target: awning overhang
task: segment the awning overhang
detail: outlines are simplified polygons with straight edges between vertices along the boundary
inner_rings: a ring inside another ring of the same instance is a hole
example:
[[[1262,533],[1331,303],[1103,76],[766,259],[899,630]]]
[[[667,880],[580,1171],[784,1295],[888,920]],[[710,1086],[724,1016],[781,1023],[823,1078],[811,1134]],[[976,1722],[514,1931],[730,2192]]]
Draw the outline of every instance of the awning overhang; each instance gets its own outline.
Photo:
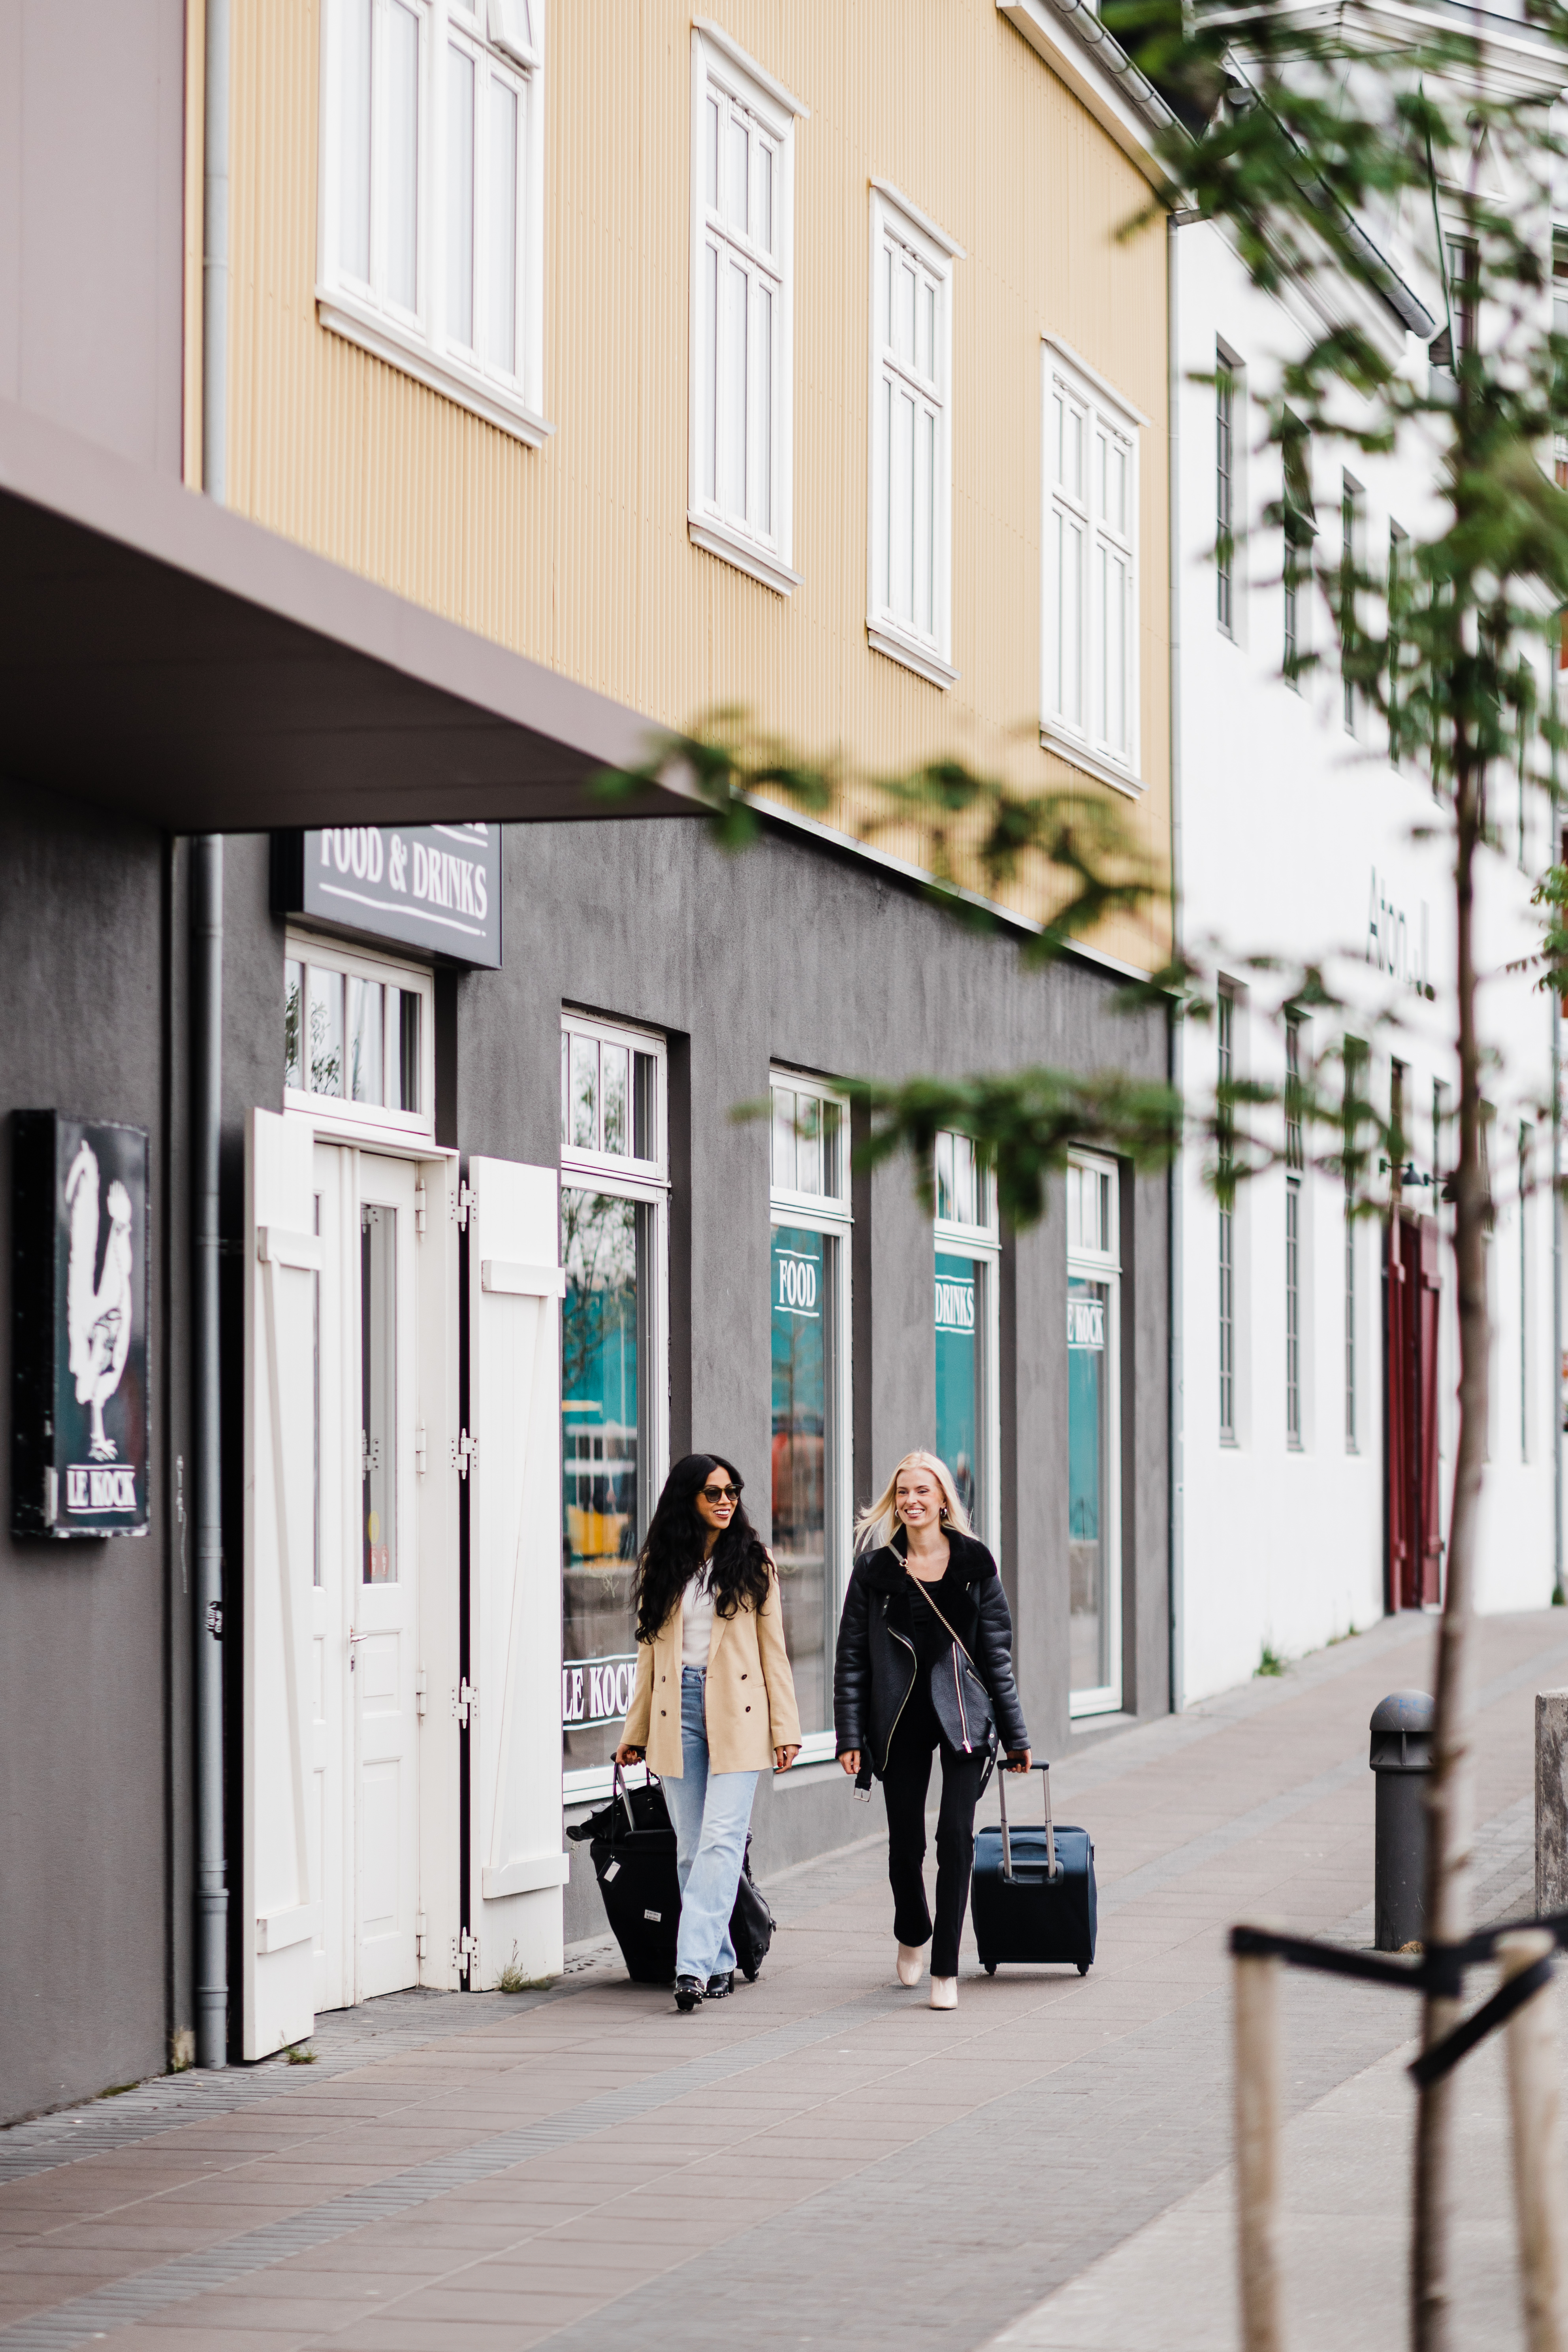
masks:
[[[612,812],[586,788],[598,771],[641,765],[658,738],[646,719],[12,404],[0,402],[0,779],[57,791],[174,832],[222,832],[377,823],[489,822],[696,813],[700,803],[677,788],[651,790]]]

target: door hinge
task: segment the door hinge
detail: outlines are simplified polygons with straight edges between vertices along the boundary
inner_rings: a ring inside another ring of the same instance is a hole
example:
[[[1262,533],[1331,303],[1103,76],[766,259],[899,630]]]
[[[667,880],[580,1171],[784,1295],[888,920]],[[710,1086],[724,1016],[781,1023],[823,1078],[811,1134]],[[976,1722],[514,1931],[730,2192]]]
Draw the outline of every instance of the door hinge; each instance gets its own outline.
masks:
[[[427,1706],[428,1679],[426,1671],[419,1667],[415,1675],[415,1692],[416,1717],[423,1720],[426,1713]]]
[[[427,1940],[428,1937],[427,1916],[422,1912],[416,1915],[416,1958],[422,1960],[427,1956]]]
[[[426,1232],[427,1217],[427,1192],[423,1177],[418,1177],[416,1182],[414,1197],[415,1201],[415,1228],[417,1235],[422,1235]]]
[[[424,1476],[427,1468],[427,1445],[426,1427],[421,1423],[416,1430],[415,1454],[416,1474]]]
[[[477,1441],[465,1431],[459,1436],[451,1440],[451,1465],[458,1470],[459,1476],[466,1479],[470,1463],[477,1462],[478,1447]]]
[[[478,1937],[470,1931],[466,1930],[452,1941],[453,1960],[457,1973],[468,1978],[470,1984],[478,1978],[479,1960],[479,1946]]]
[[[453,1713],[459,1726],[465,1729],[469,1727],[471,1717],[477,1711],[479,1693],[477,1685],[471,1684],[465,1678],[461,1678],[453,1694]]]
[[[477,1202],[472,1186],[460,1180],[451,1197],[451,1214],[459,1228],[468,1229],[471,1210],[477,1221]]]

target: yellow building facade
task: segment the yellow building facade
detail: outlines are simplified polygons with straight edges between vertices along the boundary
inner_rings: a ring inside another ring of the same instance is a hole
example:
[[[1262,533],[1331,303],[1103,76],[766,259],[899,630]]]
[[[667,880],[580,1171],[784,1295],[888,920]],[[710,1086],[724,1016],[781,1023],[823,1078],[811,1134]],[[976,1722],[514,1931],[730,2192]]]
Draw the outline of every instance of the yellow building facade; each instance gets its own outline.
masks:
[[[1025,788],[1109,796],[1146,861],[1163,874],[1169,835],[1166,258],[1162,218],[1128,233],[1157,179],[1140,124],[1039,0],[875,0],[828,8],[731,0],[714,23],[659,0],[233,0],[228,500],[233,509],[415,601],[679,730],[731,709],[805,753],[884,772],[955,752]],[[732,382],[702,397],[707,369],[750,365],[750,489],[756,507],[757,438],[773,440],[770,530],[703,531],[704,496],[736,451],[702,453]],[[510,370],[447,362],[482,331],[452,292],[455,185],[464,193],[468,285],[499,282],[483,213],[498,152],[512,173]],[[1103,932],[1101,949],[1144,969],[1164,958],[1168,911],[1159,901]],[[931,346],[900,362],[889,281],[933,303]],[[382,203],[399,138],[417,163],[417,207]],[[874,625],[893,570],[921,574],[888,631]],[[736,234],[734,160],[746,139],[750,220]],[[199,127],[201,6],[192,6],[191,122]],[[1059,480],[1063,431],[1081,436],[1078,490]],[[724,105],[718,205],[708,203],[716,101]],[[199,350],[199,268],[187,268],[188,341]],[[751,287],[739,347],[728,288]],[[1093,496],[1107,462],[1124,478],[1101,502]],[[1016,899],[1042,912],[1038,877]]]

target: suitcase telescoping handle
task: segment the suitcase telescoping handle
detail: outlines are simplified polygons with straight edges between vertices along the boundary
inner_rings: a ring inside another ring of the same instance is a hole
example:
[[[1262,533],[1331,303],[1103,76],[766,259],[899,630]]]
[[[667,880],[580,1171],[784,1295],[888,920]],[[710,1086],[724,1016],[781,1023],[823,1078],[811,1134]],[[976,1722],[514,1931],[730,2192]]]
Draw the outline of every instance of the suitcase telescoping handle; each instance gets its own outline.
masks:
[[[1062,1866],[1057,1859],[1048,1774],[1049,1763],[1042,1762],[1030,1767],[1042,1774],[1047,1838],[1047,1879],[1053,1884],[1062,1874]],[[1003,1847],[1003,1878],[1009,1883],[1014,1879],[1005,1794],[1006,1771],[1005,1768],[996,1776],[1001,1809],[1001,1825]]]

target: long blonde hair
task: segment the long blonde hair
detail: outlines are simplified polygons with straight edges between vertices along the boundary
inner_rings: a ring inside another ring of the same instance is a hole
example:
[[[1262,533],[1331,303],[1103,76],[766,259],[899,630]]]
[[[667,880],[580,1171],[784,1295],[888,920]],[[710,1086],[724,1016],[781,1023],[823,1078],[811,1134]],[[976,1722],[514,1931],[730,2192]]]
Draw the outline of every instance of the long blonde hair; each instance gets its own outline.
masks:
[[[918,1449],[907,1454],[897,1464],[884,1490],[856,1520],[855,1549],[867,1550],[888,1545],[902,1521],[896,1506],[897,1481],[901,1473],[921,1467],[931,1475],[941,1486],[944,1498],[943,1517],[948,1529],[967,1535],[972,1531],[950,1467],[935,1454]]]

